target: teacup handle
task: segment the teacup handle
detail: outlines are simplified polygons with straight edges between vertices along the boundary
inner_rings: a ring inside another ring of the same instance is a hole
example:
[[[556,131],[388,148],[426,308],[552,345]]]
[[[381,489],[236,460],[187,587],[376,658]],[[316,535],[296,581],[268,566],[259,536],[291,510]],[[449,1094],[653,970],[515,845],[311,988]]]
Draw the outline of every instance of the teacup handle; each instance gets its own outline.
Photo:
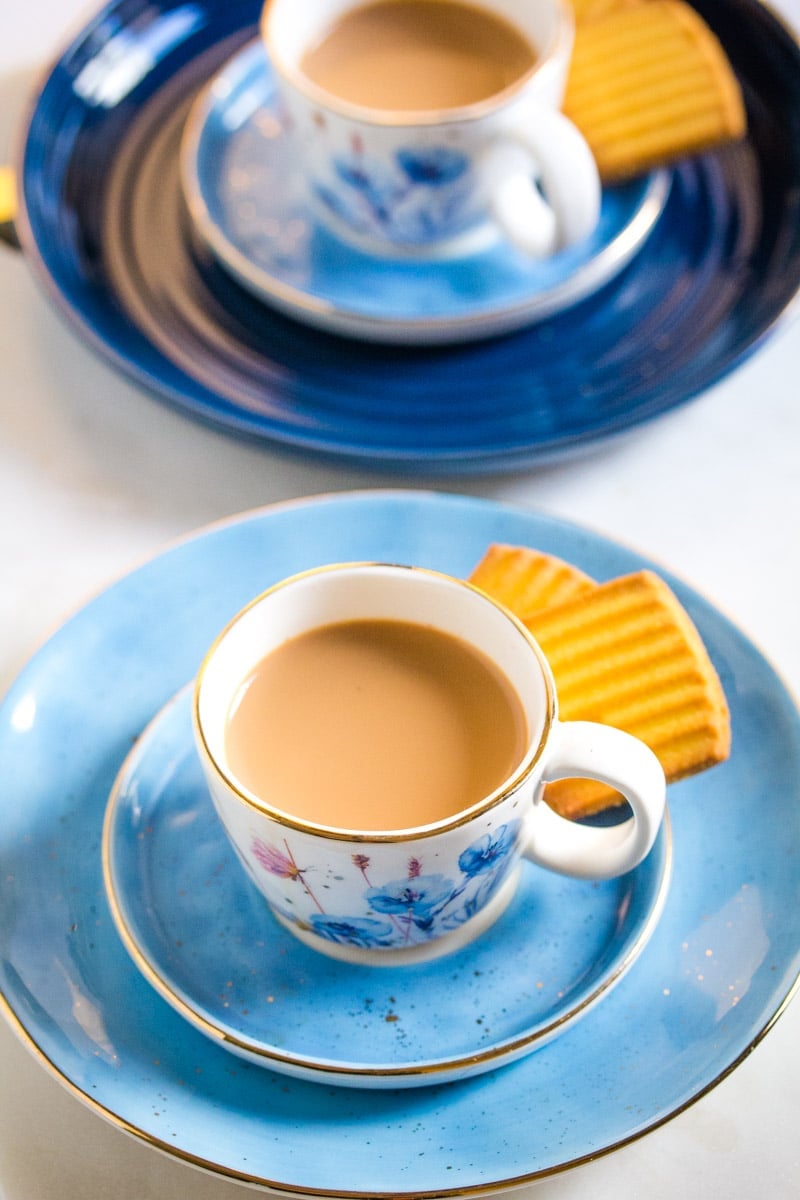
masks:
[[[559,111],[542,107],[528,112],[525,128],[505,132],[484,156],[483,163],[493,216],[511,242],[531,257],[545,257],[580,241],[593,231],[599,219],[602,194],[600,179],[593,155],[583,136],[572,122]]]
[[[617,825],[603,828],[578,824],[560,816],[545,803],[540,794],[536,800],[529,839],[524,852],[526,857],[551,870],[578,878],[605,879],[616,877],[632,869],[646,857],[654,842],[663,818],[666,788],[664,772],[655,754],[640,740],[616,728],[590,722],[555,722],[548,744],[542,783],[576,777],[598,779],[622,793],[630,804],[633,816]]]

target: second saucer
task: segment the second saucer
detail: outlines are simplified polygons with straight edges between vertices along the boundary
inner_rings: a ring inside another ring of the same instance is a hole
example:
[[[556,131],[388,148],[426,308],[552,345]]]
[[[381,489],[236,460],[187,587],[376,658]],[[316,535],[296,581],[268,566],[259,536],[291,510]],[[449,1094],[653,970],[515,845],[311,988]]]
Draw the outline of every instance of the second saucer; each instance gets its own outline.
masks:
[[[106,888],[119,933],[142,974],[183,1017],[221,1045],[256,1064],[300,1078],[346,1086],[380,1088],[417,1086],[466,1078],[520,1058],[559,1035],[610,992],[638,957],[656,926],[668,889],[671,843],[667,824],[646,861],[628,875],[603,883],[570,880],[525,863],[514,898],[492,927],[462,950],[413,966],[372,967],[339,962],[303,945],[278,923],[238,862],[213,809],[194,747],[191,729],[191,689],[185,689],[158,714],[133,749],[113,789],[106,816],[103,855]]]
[[[297,319],[326,330],[375,341],[411,344],[449,343],[513,331],[569,308],[613,279],[640,249],[660,216],[669,192],[671,175],[665,169],[604,191],[599,225],[587,240],[546,260],[528,258],[500,239],[457,257],[421,256],[412,252],[384,258],[367,253],[336,233],[315,215],[283,129],[275,97],[274,75],[261,43],[255,41],[233,57],[198,96],[187,123],[182,146],[182,185],[194,228],[218,260],[251,293]]]

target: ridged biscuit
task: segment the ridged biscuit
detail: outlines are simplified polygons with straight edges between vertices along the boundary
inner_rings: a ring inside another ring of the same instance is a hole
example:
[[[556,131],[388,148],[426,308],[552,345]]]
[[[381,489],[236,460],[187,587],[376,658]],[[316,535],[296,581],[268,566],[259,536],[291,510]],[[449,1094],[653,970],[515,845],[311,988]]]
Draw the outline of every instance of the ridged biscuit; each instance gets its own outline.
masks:
[[[604,17],[610,13],[635,7],[648,0],[571,0],[571,6],[573,10],[576,25],[585,23],[589,21]]]
[[[682,0],[643,0],[629,7],[617,4],[603,15],[587,0],[583,20],[577,2],[575,43],[563,109],[584,135],[594,155],[603,180],[619,180],[743,135],[747,126],[741,90],[723,47],[699,14]]]
[[[578,568],[552,555],[530,548],[493,543],[469,576],[469,581],[488,593],[521,618],[539,609],[562,602],[576,595],[582,594],[598,585],[591,578]]]
[[[655,573],[645,570],[607,582],[574,598],[529,615],[525,622],[548,658],[555,678],[560,715],[563,720],[592,720],[622,728],[644,741],[657,754],[669,783],[701,771],[726,759],[730,749],[730,720],[723,688],[695,625],[668,586]],[[599,782],[581,779],[560,781],[546,786],[546,800],[563,816],[581,817],[621,803],[620,794]]]

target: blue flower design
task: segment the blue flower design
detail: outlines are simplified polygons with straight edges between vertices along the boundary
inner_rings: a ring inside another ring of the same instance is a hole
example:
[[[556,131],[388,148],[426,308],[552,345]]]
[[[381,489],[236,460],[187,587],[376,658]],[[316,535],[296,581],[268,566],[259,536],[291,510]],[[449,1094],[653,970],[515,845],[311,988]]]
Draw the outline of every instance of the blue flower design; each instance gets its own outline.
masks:
[[[494,832],[487,834],[464,850],[459,858],[459,866],[465,875],[472,877],[494,870],[506,859],[514,847],[521,821],[515,821],[501,826]]]
[[[372,918],[344,917],[334,917],[316,913],[311,915],[310,920],[314,932],[331,942],[365,948],[384,947],[391,946],[393,930],[391,925],[387,922]]]
[[[335,159],[333,164],[336,173],[343,182],[357,190],[367,192],[372,191],[374,187],[374,170],[370,170],[362,156],[353,156],[347,159],[341,158]]]
[[[359,153],[354,153],[344,157],[340,156],[333,159],[332,165],[335,173],[339,180],[361,197],[362,201],[368,204],[377,219],[385,221],[389,219],[392,207],[404,190],[404,181],[379,161],[369,159]]]
[[[317,197],[326,208],[335,216],[342,220],[352,222],[364,231],[370,226],[367,219],[349,199],[347,194],[341,195],[331,188],[321,185],[317,185],[314,190]]]
[[[449,147],[439,146],[424,150],[414,149],[399,149],[396,154],[397,161],[404,172],[413,183],[433,187],[438,187],[449,184],[460,178],[468,170],[469,159],[462,153]]]
[[[420,929],[430,928],[435,916],[454,894],[453,881],[441,875],[419,875],[414,877],[391,882],[380,888],[371,888],[366,894],[367,900],[373,910],[387,915],[409,919]]]

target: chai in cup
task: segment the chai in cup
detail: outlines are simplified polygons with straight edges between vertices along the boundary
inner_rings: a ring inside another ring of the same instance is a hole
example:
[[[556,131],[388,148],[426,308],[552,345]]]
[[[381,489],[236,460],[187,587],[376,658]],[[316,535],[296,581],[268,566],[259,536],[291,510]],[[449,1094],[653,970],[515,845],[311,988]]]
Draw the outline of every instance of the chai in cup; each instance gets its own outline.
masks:
[[[600,217],[601,190],[597,168],[585,138],[561,111],[574,41],[574,18],[567,0],[381,0],[265,0],[261,21],[262,38],[275,82],[278,109],[306,185],[310,209],[339,236],[369,253],[441,258],[467,254],[504,238],[528,255],[545,257],[589,237]]]
[[[363,831],[398,830],[436,823],[470,807],[492,793],[511,774],[524,755],[527,733],[523,708],[510,683],[487,657],[459,638],[424,625],[394,620],[360,620],[322,626],[289,640],[261,660],[236,692],[227,719],[225,750],[232,771],[253,794],[273,797],[280,808],[307,822]]]
[[[196,679],[193,712],[195,741],[214,805],[238,857],[278,920],[303,942],[336,958],[384,966],[427,959],[465,945],[495,920],[512,897],[523,861],[584,879],[610,878],[634,868],[650,850],[664,814],[665,776],[656,756],[640,741],[616,729],[587,722],[560,722],[550,666],[528,631],[509,611],[469,583],[420,567],[348,562],[310,570],[273,586],[232,619],[208,651]],[[600,779],[625,794],[633,815],[613,828],[587,828],[560,817],[541,800],[544,783],[577,775]]]
[[[312,82],[342,100],[369,108],[401,112],[455,108],[475,104],[501,92],[534,67],[539,53],[513,24],[491,11],[460,0],[375,0],[345,11],[303,55],[300,68]]]

